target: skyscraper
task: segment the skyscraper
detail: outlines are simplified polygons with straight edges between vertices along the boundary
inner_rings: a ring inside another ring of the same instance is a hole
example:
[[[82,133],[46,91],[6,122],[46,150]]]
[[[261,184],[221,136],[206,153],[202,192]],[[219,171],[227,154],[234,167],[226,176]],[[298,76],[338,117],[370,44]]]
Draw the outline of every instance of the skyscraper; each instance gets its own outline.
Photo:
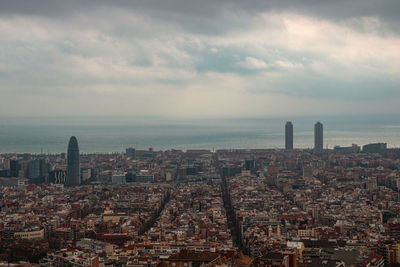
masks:
[[[291,121],[287,121],[285,127],[285,149],[293,149],[293,126]]]
[[[132,148],[126,148],[126,156],[130,157],[133,161],[136,157],[136,149],[131,147]]]
[[[68,147],[67,158],[67,179],[66,184],[69,186],[75,186],[80,184],[80,160],[79,153],[78,142],[75,136],[72,136],[69,141]]]
[[[323,149],[323,124],[318,121],[315,125],[314,128],[314,149],[317,151],[322,151]]]
[[[10,176],[13,177],[18,177],[19,175],[19,171],[21,170],[21,166],[18,161],[19,160],[10,160]]]
[[[45,170],[45,161],[42,159],[34,159],[29,162],[29,167],[28,178],[30,179],[30,183],[39,183],[44,182]]]

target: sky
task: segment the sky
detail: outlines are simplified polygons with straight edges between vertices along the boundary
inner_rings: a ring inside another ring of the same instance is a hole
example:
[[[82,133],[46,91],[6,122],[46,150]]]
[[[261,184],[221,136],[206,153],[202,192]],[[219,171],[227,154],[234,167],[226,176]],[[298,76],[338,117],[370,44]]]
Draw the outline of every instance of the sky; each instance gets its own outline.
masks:
[[[231,0],[204,0],[200,1],[182,0],[67,0],[0,0],[0,115],[5,116],[27,117],[70,116],[123,116],[177,118],[224,118],[325,115],[396,114],[400,112],[400,6],[399,0],[339,0],[335,1],[309,0],[286,1],[282,0]]]

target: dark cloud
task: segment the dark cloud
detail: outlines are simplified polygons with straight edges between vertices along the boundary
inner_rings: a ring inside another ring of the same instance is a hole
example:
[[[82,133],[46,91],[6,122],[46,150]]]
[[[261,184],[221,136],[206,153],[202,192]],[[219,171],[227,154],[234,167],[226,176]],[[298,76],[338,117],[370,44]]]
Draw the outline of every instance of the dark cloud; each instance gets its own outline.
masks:
[[[237,0],[222,0],[218,1],[212,0],[193,1],[183,0],[115,0],[111,1],[107,0],[38,0],[34,1],[18,0],[7,1],[3,0],[0,4],[0,14],[7,15],[13,15],[20,14],[58,18],[63,19],[67,17],[82,14],[104,8],[115,8],[133,11],[149,15],[157,19],[173,21],[192,31],[208,33],[218,33],[234,26],[240,26],[243,20],[258,13],[271,11],[280,12],[285,11],[304,14],[331,20],[342,20],[360,17],[372,16],[377,17],[395,31],[399,31],[400,14],[400,0],[338,0],[334,1],[326,0],[293,0],[289,1],[279,0],[252,0],[247,1]],[[238,15],[225,20],[223,12],[231,12]]]

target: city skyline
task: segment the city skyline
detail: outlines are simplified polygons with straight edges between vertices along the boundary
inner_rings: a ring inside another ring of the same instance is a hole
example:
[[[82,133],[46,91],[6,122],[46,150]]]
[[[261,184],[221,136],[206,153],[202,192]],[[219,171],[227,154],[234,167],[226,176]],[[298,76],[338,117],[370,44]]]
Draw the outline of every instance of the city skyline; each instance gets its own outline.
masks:
[[[1,128],[3,133],[0,137],[0,153],[17,153],[50,154],[65,152],[65,140],[72,135],[79,137],[81,141],[83,154],[92,153],[106,153],[121,152],[130,146],[139,149],[145,149],[152,147],[157,150],[179,149],[183,150],[194,149],[243,149],[266,148],[282,149],[286,147],[286,127],[283,120],[258,120],[220,121],[213,123],[190,123],[174,124],[153,122],[145,124],[138,123],[132,124],[111,125],[107,123],[103,125],[69,125],[61,126],[39,125],[8,125]],[[373,143],[386,143],[388,148],[400,148],[400,132],[397,125],[389,124],[376,125],[372,126],[367,122],[349,119],[345,125],[342,121],[329,121],[324,137],[325,148],[332,149],[337,146],[342,147],[348,147],[354,144],[363,145]],[[302,121],[297,119],[291,124],[296,126],[294,147],[298,149],[312,149],[315,145],[315,126],[312,120]]]
[[[74,265],[98,267],[105,266],[132,266],[171,267],[181,265],[194,266],[201,261],[203,266],[261,267],[272,265],[289,267],[310,266],[396,266],[400,261],[399,227],[400,149],[389,149],[381,143],[364,146],[361,154],[358,146],[345,147],[316,153],[312,150],[254,149],[225,149],[213,151],[199,149],[184,151],[174,149],[165,151],[127,149],[124,153],[113,153],[82,155],[81,184],[72,186],[65,176],[70,160],[69,156],[77,152],[77,139],[72,136],[70,154],[46,155],[40,156],[28,154],[0,154],[0,241],[0,265],[25,267]],[[37,173],[35,165],[41,161],[46,165],[47,173]],[[43,176],[37,180],[36,174]]]
[[[70,186],[77,185],[81,183],[79,174],[80,170],[80,154],[78,142],[76,136],[71,136],[68,143],[67,156],[67,161],[66,184]],[[323,124],[318,120],[314,125],[314,146],[312,150],[316,152],[321,152],[324,150],[323,145],[324,140],[323,129]],[[293,137],[294,139],[293,124],[291,121],[287,121],[285,125],[284,138],[285,136],[284,150],[293,150],[294,148]],[[29,173],[31,179],[41,176],[44,171],[44,161],[36,160],[29,165]],[[372,152],[380,152],[388,149],[387,143],[379,142],[375,142],[373,143],[363,144],[363,151],[371,153]],[[330,150],[358,152],[361,151],[361,147],[354,143],[349,146],[334,145]],[[132,159],[136,159],[136,153],[138,142],[135,146],[130,146],[125,148],[125,155]],[[253,148],[231,148],[223,147],[218,150],[244,150],[248,149],[250,150]],[[10,169],[12,173],[18,173],[17,166]],[[259,149],[278,149],[280,148],[264,147],[259,147]],[[210,149],[203,149],[200,150],[215,152],[214,148]],[[295,148],[299,150],[311,150],[311,148]],[[153,147],[148,147],[149,152],[155,151]],[[196,150],[195,148],[188,148],[187,151]],[[39,155],[46,155],[42,151]],[[145,149],[139,149],[142,152],[147,150]],[[328,144],[325,150],[329,150]],[[172,147],[166,150],[174,149],[176,148]],[[11,153],[3,153],[7,155]],[[30,152],[25,154],[30,155]],[[96,153],[102,154],[97,151]],[[123,153],[121,150],[119,153]]]

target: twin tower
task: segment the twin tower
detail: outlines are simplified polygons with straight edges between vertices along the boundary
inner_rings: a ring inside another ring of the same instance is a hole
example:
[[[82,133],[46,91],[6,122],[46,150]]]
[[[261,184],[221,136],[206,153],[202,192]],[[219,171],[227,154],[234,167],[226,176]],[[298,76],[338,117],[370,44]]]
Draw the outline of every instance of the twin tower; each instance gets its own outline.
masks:
[[[314,150],[317,151],[322,151],[323,149],[323,124],[318,121],[314,126]],[[291,121],[287,121],[285,127],[285,149],[289,150],[293,149],[293,125]]]

